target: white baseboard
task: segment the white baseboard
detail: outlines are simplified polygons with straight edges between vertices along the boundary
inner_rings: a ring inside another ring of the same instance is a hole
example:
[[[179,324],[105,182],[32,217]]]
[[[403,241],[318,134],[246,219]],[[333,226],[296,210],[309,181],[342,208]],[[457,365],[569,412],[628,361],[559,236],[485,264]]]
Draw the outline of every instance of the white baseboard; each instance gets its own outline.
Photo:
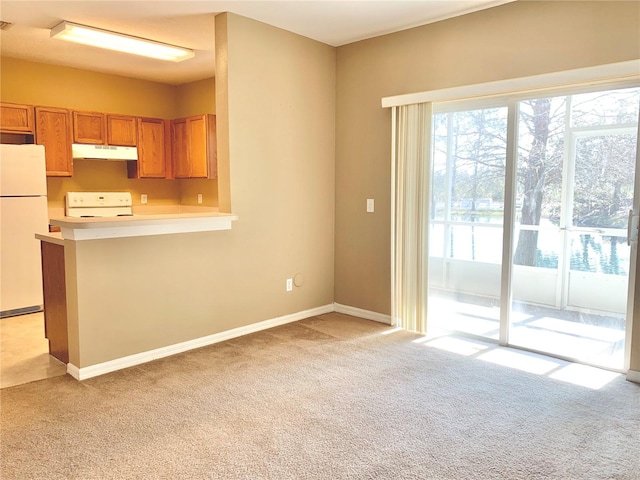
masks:
[[[638,383],[640,384],[640,371],[636,371],[631,369],[627,371],[627,374],[626,379],[631,382]]]
[[[109,373],[122,369],[142,364],[147,362],[220,342],[311,317],[332,312],[336,312],[391,325],[391,316],[338,303],[334,303],[323,306],[267,320],[188,341],[153,350],[132,355],[86,367],[80,368],[70,363],[67,364],[67,373],[77,380],[83,380]],[[640,371],[628,370],[626,377],[628,381],[640,384]]]
[[[137,365],[190,350],[202,347],[288,323],[297,321],[314,316],[334,312],[334,303],[323,306],[267,320],[188,341],[148,351],[85,367],[79,368],[71,363],[67,364],[67,373],[78,380],[83,380]]]
[[[74,365],[68,362],[67,367],[67,373],[73,377],[77,380],[81,380],[80,373],[80,369]]]
[[[350,315],[391,325],[391,316],[379,313],[345,305],[334,303],[334,311],[340,313]]]

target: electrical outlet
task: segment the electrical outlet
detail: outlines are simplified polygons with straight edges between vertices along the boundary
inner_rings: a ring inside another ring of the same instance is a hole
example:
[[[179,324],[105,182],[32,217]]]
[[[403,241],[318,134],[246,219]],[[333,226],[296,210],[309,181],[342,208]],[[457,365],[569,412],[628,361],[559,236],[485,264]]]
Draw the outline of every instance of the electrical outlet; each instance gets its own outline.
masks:
[[[287,292],[291,292],[293,289],[293,279],[291,278],[287,279],[286,280],[286,290]]]
[[[200,192],[198,195],[197,193],[197,202],[198,204],[202,204],[203,200],[203,196]]]
[[[147,194],[141,194],[141,204],[147,204],[148,199]]]

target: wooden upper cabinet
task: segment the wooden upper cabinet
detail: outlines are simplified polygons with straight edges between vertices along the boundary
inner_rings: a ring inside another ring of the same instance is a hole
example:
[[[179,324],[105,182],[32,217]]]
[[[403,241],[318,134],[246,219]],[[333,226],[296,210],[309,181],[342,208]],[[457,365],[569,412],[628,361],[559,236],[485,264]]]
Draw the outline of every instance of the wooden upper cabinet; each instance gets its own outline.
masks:
[[[215,163],[216,150],[215,139],[215,117],[212,115],[202,115],[197,117],[192,117],[187,120],[190,154],[191,178],[215,178],[216,172],[210,172]]]
[[[137,146],[137,117],[120,115],[107,115],[107,145],[128,146]]]
[[[187,140],[187,122],[185,118],[171,121],[171,137],[173,174],[174,178],[189,178],[190,174],[189,159],[189,152]]]
[[[0,132],[34,134],[34,110],[32,105],[25,105],[5,103],[0,103]]]
[[[168,129],[168,121],[162,119],[150,118],[138,118],[137,123],[138,141],[137,139],[138,151],[138,161],[128,161],[128,176],[131,178],[167,178],[168,174],[168,148],[167,146],[169,134]]]
[[[37,144],[44,145],[45,149],[46,164],[47,176],[72,176],[73,171],[72,150],[72,127],[71,114],[68,109],[64,109],[49,107],[43,107],[35,106],[35,140]]]
[[[73,139],[74,143],[94,144],[106,144],[107,135],[106,120],[106,114],[97,112],[85,112],[73,111]]]
[[[132,116],[106,114],[98,112],[91,112],[73,111],[73,138],[75,143],[98,144],[104,144],[120,146],[137,146],[137,118]]]
[[[10,136],[35,135],[35,143],[45,146],[47,176],[73,176],[72,144],[76,143],[138,147],[138,160],[127,162],[128,177],[133,178],[217,178],[216,115],[204,114],[169,121],[162,119],[110,114],[98,112],[76,111],[60,108],[0,103],[1,110],[0,123],[0,133]]]
[[[217,178],[217,160],[215,126],[215,115],[203,114],[172,121],[173,165],[175,178]]]

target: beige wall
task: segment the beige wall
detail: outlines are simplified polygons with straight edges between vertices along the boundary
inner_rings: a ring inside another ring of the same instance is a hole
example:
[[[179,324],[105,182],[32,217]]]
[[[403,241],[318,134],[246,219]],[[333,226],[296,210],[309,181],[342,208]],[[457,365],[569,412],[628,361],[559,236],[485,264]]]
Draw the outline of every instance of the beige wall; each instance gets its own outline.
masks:
[[[76,271],[68,296],[77,300],[77,312],[70,311],[70,362],[81,368],[135,353],[185,341],[333,303],[335,83],[335,49],[288,32],[234,15],[216,16],[216,32],[225,34],[217,48],[224,48],[225,68],[218,68],[217,95],[218,123],[231,134],[224,154],[219,160],[228,173],[225,188],[232,192],[233,212],[240,216],[230,231],[73,242],[68,243],[68,267]],[[284,281],[298,273],[304,274],[304,284],[287,294]],[[219,79],[223,71],[230,81]]]
[[[215,77],[177,86],[177,109],[174,116],[179,118],[206,113],[211,114],[216,114],[215,93]],[[180,205],[198,205],[197,196],[200,192],[203,196],[203,206],[218,206],[218,185],[217,180],[199,179],[186,179],[182,180],[178,180],[180,187]]]
[[[390,313],[390,167],[391,123],[390,110],[381,108],[381,97],[525,76],[640,58],[640,5],[636,2],[554,2],[516,2],[445,21],[340,47],[337,51],[336,178],[336,302],[386,314]],[[365,198],[376,198],[376,214],[365,214]]]
[[[60,66],[51,65],[7,57],[2,57],[0,75],[0,96],[4,102],[9,102],[61,107],[73,109],[163,118],[172,118],[176,110],[176,87],[160,83]]]
[[[218,147],[219,171],[224,172],[219,179],[219,192],[230,192],[231,210],[241,218],[234,226],[235,243],[231,254],[238,260],[237,277],[229,286],[230,296],[234,286],[242,292],[251,292],[253,307],[244,309],[242,321],[264,319],[333,302],[333,284],[335,101],[335,49],[300,36],[233,14],[216,16],[216,96],[218,132],[229,132],[219,136],[220,142],[228,137],[228,143]],[[304,274],[304,285],[289,294],[284,293],[284,281],[298,272]]]
[[[229,117],[228,70],[228,38],[227,15],[223,14],[216,20],[215,33],[216,82],[216,106],[218,173],[218,197],[220,210],[226,212],[232,212],[230,187]]]
[[[205,79],[185,84],[176,87],[176,109],[174,113],[175,117],[179,118],[206,113],[211,114],[216,114],[215,83],[215,77]]]
[[[65,261],[67,281],[69,345],[69,362],[77,367],[82,368],[134,354],[164,347],[241,326],[241,311],[246,308],[257,308],[256,293],[237,285],[244,280],[237,278],[237,257],[229,253],[233,249],[235,232],[231,230],[207,233],[165,235],[75,242],[67,241],[65,247]]]

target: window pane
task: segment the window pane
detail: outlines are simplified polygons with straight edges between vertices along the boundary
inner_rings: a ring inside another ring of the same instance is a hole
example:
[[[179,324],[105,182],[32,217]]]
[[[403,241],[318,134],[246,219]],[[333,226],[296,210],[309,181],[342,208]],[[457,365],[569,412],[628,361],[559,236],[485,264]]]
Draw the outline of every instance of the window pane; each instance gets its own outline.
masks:
[[[431,223],[429,245],[429,320],[431,325],[497,339],[499,317],[506,149],[507,107],[499,107],[451,112],[434,115]]]
[[[501,264],[502,256],[502,228],[462,225],[456,225],[451,227],[451,246],[449,256],[452,258],[462,260],[470,260],[491,263]]]
[[[544,352],[570,357],[600,365],[621,368],[624,349],[624,329],[627,300],[630,249],[626,244],[627,214],[633,203],[637,124],[640,101],[640,89],[635,88],[519,101],[518,135],[516,175],[517,182],[515,246],[511,283],[513,301],[509,329],[509,343]]]
[[[626,228],[628,213],[633,204],[633,195],[636,146],[636,134],[631,134],[581,136],[576,141],[576,158],[574,186],[573,226],[604,228]]]
[[[636,123],[638,119],[638,110],[640,103],[640,89],[621,89],[602,92],[596,92],[576,95],[572,96],[571,127],[579,127]]]
[[[626,231],[624,236],[605,236],[598,234],[584,234],[576,232],[572,232],[570,236],[570,269],[576,271],[589,272],[616,275],[628,275],[628,271],[630,259],[630,247],[627,246],[626,239]]]
[[[452,150],[449,156],[452,163],[451,197],[452,213],[458,219],[477,220],[482,221],[486,217],[492,217],[502,223],[502,204],[504,197],[504,179],[506,148],[506,130],[507,108],[488,109],[452,113],[452,126],[450,133]]]
[[[530,235],[534,237],[536,246],[535,255],[535,267],[553,269],[557,269],[559,264],[560,249],[561,243],[560,233],[559,229],[540,228],[530,229]],[[515,238],[521,238],[520,234],[522,230],[516,226],[515,234]],[[541,226],[550,226],[543,218]]]
[[[445,257],[444,242],[444,225],[440,224],[431,224],[429,234],[429,255],[436,257]]]
[[[447,171],[448,133],[448,115],[441,114],[433,116],[433,129],[434,133],[433,138],[433,165],[431,191],[431,218],[435,220],[443,220],[445,217],[445,208],[448,196]]]
[[[565,136],[564,132],[567,98],[559,97],[528,100],[519,103],[518,138],[516,218],[517,224],[525,225],[558,227],[561,213],[561,206],[563,159]],[[515,265],[537,266],[540,257],[539,246],[539,229],[520,229],[516,238],[516,245],[514,261]]]

